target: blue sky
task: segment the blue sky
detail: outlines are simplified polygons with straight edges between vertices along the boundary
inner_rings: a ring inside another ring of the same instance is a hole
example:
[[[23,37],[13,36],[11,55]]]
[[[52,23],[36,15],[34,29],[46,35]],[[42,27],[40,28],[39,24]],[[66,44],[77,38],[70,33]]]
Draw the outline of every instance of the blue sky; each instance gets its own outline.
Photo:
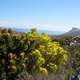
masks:
[[[80,28],[80,0],[0,0],[0,26],[4,26],[22,28],[31,28],[32,26],[36,26],[38,30],[39,29],[47,30],[60,31],[67,31],[73,27],[77,27]]]

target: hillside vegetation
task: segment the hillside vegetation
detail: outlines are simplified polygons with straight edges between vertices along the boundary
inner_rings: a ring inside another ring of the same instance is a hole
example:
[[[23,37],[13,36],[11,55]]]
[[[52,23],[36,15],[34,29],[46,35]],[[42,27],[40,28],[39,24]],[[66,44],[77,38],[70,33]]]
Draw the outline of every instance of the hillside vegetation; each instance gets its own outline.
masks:
[[[67,69],[67,67],[65,70],[65,66],[67,65],[68,58],[68,54],[67,51],[66,51],[60,46],[59,42],[53,41],[52,41],[50,37],[43,33],[42,34],[38,34],[36,30],[37,29],[31,29],[31,31],[26,33],[14,33],[9,29],[10,30],[5,29],[1,29],[0,32],[0,80],[5,80],[3,79],[8,80],[44,80],[45,78],[49,80],[58,80],[58,77],[55,76],[59,74],[61,75],[62,73],[62,75],[59,80],[66,80],[66,73],[65,73]],[[54,77],[52,79],[48,79],[48,77],[51,73],[52,77],[54,73]],[[43,79],[39,79],[40,75],[42,77],[40,78],[44,78]]]

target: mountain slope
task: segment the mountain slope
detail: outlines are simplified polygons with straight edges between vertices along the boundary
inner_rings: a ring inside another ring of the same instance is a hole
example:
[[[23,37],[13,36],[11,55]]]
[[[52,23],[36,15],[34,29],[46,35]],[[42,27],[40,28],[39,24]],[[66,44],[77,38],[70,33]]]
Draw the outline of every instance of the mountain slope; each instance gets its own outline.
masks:
[[[73,37],[79,35],[80,35],[80,29],[73,27],[71,30],[59,36],[69,36]]]

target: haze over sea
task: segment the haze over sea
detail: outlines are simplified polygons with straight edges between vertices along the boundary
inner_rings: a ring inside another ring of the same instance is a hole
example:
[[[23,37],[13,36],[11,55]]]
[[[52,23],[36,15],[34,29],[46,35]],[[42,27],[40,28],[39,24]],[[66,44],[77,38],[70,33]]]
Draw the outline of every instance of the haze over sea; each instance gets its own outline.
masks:
[[[65,33],[60,31],[55,31],[43,30],[37,30],[38,33],[45,33],[49,35],[59,35],[63,33]],[[32,29],[24,29],[20,28],[22,29],[18,28],[14,28],[12,29],[18,32],[28,32]]]

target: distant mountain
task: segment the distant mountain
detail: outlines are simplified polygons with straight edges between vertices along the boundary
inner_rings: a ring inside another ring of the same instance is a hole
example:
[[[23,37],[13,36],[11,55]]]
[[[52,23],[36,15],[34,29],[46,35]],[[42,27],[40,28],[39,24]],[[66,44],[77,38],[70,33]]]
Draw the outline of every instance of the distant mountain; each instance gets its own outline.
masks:
[[[59,36],[71,36],[72,37],[80,35],[80,29],[78,28],[73,27],[71,30]]]

